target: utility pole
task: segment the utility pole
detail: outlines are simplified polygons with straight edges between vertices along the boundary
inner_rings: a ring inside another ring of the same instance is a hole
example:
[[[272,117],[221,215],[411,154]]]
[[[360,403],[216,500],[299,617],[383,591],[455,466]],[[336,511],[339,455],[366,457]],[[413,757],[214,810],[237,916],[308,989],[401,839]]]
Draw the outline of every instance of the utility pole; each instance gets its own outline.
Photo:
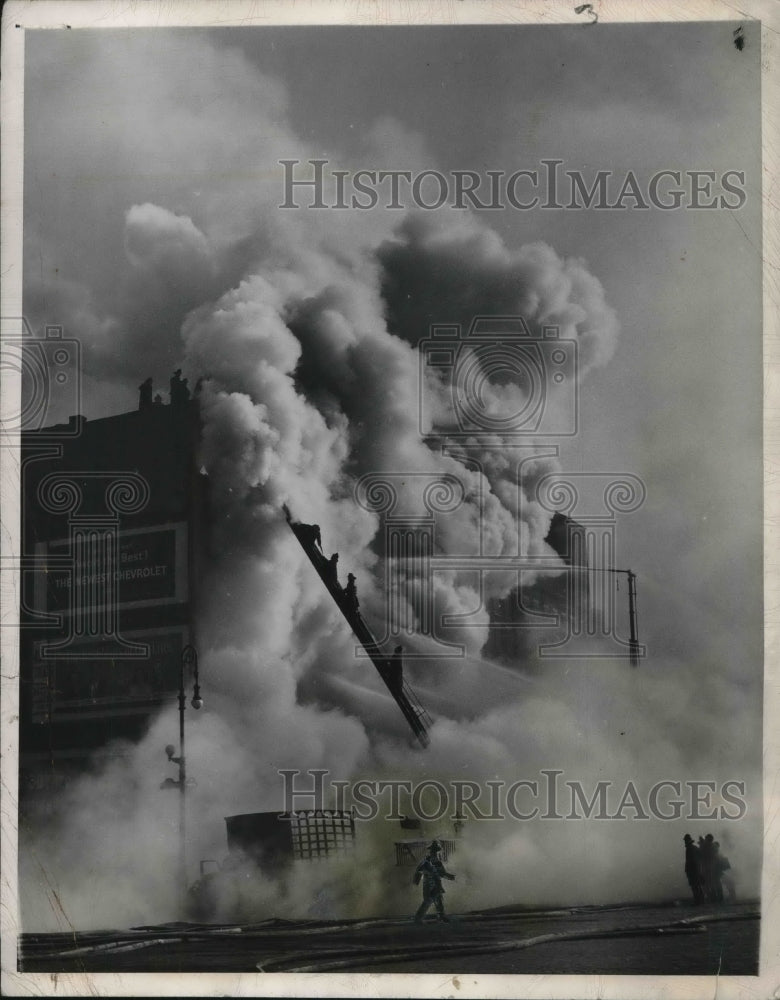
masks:
[[[179,771],[178,783],[179,787],[179,883],[183,905],[186,898],[186,772],[184,712],[186,707],[184,685],[184,672],[185,656],[192,647],[186,646],[182,652],[180,663],[180,685],[178,698],[179,704],[179,719],[180,753],[178,761]],[[182,908],[182,917],[184,912]]]
[[[629,603],[629,617],[630,629],[629,652],[631,666],[638,667],[639,663],[639,650],[637,628],[636,597],[636,575],[630,569],[627,571],[628,581]]]
[[[166,746],[166,754],[170,762],[178,765],[178,781],[170,778],[164,780],[160,787],[164,789],[175,787],[179,790],[179,823],[178,836],[179,840],[178,881],[181,895],[182,913],[186,902],[187,884],[186,851],[186,789],[187,785],[185,747],[185,727],[184,714],[186,706],[185,681],[185,668],[192,667],[194,675],[194,689],[191,704],[194,709],[198,710],[204,705],[200,693],[197,652],[192,645],[187,645],[183,648],[180,658],[178,703],[180,748],[179,756],[175,756],[175,747],[171,744]]]
[[[640,651],[638,639],[636,600],[636,574],[630,569],[604,568],[606,569],[586,568],[585,572],[617,574],[626,574],[628,582],[629,616],[629,627],[630,631],[629,644],[629,662],[632,667],[639,667]]]

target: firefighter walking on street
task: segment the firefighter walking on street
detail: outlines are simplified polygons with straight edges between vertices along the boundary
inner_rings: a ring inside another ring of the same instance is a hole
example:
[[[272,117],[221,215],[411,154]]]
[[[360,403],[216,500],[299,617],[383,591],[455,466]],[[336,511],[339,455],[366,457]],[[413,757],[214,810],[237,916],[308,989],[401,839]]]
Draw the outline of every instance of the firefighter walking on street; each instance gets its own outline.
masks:
[[[441,844],[435,840],[429,846],[426,856],[417,866],[414,876],[414,884],[418,885],[422,878],[423,886],[423,900],[414,917],[415,923],[422,923],[425,915],[431,904],[435,905],[440,920],[448,923],[448,919],[444,912],[442,879],[455,880],[455,875],[446,871],[440,857]]]

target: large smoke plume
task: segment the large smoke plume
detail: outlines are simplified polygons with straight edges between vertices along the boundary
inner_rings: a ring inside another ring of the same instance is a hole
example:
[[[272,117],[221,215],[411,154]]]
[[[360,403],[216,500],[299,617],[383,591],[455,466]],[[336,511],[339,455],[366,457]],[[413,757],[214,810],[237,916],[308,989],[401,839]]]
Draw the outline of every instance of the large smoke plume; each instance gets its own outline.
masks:
[[[280,156],[313,154],[287,123],[284,93],[240,56],[189,38],[167,51],[164,70],[132,40],[86,51],[73,87],[78,96],[104,74],[114,79],[132,67],[140,128],[134,155],[173,173],[186,162],[185,176],[157,184],[153,200],[139,179],[104,196],[117,221],[110,258],[93,278],[73,268],[45,287],[29,269],[28,312],[53,314],[82,338],[97,409],[104,398],[98,384],[115,384],[126,396],[151,370],[159,380],[180,364],[192,382],[203,376],[201,461],[213,508],[210,571],[204,583],[197,637],[206,710],[188,716],[188,770],[198,781],[189,794],[191,860],[224,856],[224,815],[281,808],[280,768],[327,768],[335,779],[362,777],[513,779],[557,767],[583,782],[632,780],[646,787],[663,778],[756,779],[739,746],[721,755],[723,718],[745,726],[758,709],[750,692],[737,704],[731,679],[713,670],[701,712],[701,685],[717,640],[703,649],[679,615],[675,650],[651,616],[657,601],[649,593],[645,620],[657,667],[633,673],[609,660],[566,663],[532,674],[484,660],[488,615],[462,634],[466,658],[409,668],[410,677],[435,718],[428,751],[410,748],[402,720],[372,667],[354,656],[354,641],[283,520],[283,503],[301,520],[320,523],[324,544],[358,577],[363,615],[379,627],[385,613],[379,518],[355,503],[354,483],[368,472],[452,473],[465,485],[466,501],[442,526],[442,547],[463,552],[482,530],[490,554],[544,553],[550,514],[533,501],[532,482],[515,482],[510,452],[495,448],[480,472],[469,460],[469,447],[444,455],[421,438],[418,420],[418,343],[433,322],[468,323],[475,314],[520,314],[534,327],[553,323],[580,345],[580,377],[610,361],[618,342],[618,321],[589,266],[540,242],[510,244],[488,225],[467,215],[358,220],[344,213],[284,215],[275,209],[276,192],[253,180]],[[123,747],[30,816],[22,888],[29,927],[145,923],[175,916],[176,797],[158,791],[175,716],[172,705],[154,719],[139,746]],[[519,823],[470,823],[456,867],[467,877],[451,895],[455,908],[529,902],[602,901],[682,894],[678,853],[684,826],[646,822]],[[268,915],[366,915],[411,909],[410,889],[391,868],[391,830],[359,828],[355,859],[266,884],[253,903]],[[437,576],[437,612],[473,610],[480,602],[471,575]],[[251,122],[265,149],[247,136],[228,164],[220,142]],[[105,136],[107,162],[121,164],[129,139],[119,128]],[[527,474],[534,480],[560,466],[542,453]],[[60,169],[74,177],[85,167],[74,144]],[[740,866],[753,889],[759,860],[743,853]],[[217,85],[230,67],[231,96]],[[212,96],[208,123],[194,122]],[[239,187],[232,180],[243,168],[252,179]]]

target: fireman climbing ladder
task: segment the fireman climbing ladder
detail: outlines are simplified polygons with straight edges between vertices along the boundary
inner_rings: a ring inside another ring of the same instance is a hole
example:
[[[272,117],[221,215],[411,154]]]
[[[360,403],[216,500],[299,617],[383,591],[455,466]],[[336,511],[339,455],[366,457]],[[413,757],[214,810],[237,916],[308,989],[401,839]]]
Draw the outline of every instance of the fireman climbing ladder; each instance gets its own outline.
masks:
[[[318,526],[293,521],[285,505],[284,511],[289,525],[324,584],[361,645],[374,664],[379,674],[404,716],[417,739],[424,748],[429,744],[428,729],[432,720],[407,682],[403,679],[403,666],[400,648],[390,656],[383,653],[381,648],[359,611],[356,595],[349,587],[343,589],[338,580],[336,566],[337,556],[327,559],[323,552]]]

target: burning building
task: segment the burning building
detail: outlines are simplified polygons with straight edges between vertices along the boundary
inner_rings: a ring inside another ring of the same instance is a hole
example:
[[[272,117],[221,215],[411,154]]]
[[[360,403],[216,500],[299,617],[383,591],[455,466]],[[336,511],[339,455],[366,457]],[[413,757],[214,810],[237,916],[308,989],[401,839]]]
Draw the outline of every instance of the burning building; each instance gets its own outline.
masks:
[[[89,759],[119,740],[134,741],[142,734],[152,713],[177,690],[182,649],[196,640],[194,626],[197,597],[194,585],[200,570],[206,499],[205,478],[199,475],[195,457],[199,435],[197,404],[178,372],[172,377],[170,403],[152,397],[151,379],[141,385],[138,410],[92,421],[77,415],[66,423],[23,433],[21,448],[23,558],[20,645],[20,797],[58,787],[85,768]]]
[[[591,606],[588,567],[587,533],[585,527],[562,513],[554,513],[545,541],[564,563],[566,570],[556,575],[536,575],[532,582],[526,583],[520,570],[520,584],[503,597],[491,599],[488,606],[491,623],[485,654],[491,657],[511,662],[524,659],[530,648],[531,636],[536,643],[542,635],[545,643],[553,643],[569,632],[582,630],[588,620]]]

